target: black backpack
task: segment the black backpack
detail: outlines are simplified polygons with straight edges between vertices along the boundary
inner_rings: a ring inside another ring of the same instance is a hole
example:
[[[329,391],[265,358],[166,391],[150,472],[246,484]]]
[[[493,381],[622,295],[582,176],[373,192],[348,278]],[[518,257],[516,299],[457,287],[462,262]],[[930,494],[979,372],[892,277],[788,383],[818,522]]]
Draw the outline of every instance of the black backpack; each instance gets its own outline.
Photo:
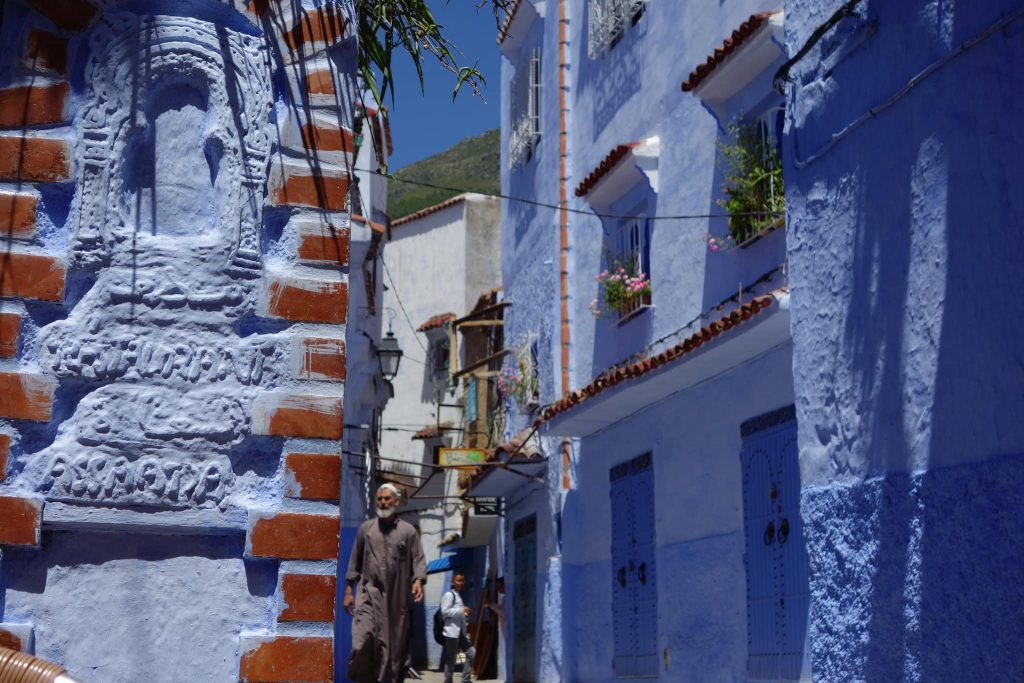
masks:
[[[445,640],[443,631],[444,627],[444,618],[440,604],[433,617],[433,637],[436,643],[444,646]],[[442,596],[442,604],[445,597],[447,593]]]

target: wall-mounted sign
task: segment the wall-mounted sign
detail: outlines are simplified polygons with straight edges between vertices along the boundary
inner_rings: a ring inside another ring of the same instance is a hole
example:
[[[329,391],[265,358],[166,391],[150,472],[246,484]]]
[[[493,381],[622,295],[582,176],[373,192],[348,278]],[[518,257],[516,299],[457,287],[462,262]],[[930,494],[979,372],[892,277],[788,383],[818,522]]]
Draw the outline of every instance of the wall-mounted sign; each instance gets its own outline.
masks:
[[[457,448],[439,448],[439,464],[443,466],[462,466],[470,468],[485,462],[486,458],[485,452],[479,449]]]
[[[476,515],[480,516],[489,515],[498,515],[500,507],[500,499],[495,497],[489,497],[487,498],[478,498],[474,499],[475,509]]]

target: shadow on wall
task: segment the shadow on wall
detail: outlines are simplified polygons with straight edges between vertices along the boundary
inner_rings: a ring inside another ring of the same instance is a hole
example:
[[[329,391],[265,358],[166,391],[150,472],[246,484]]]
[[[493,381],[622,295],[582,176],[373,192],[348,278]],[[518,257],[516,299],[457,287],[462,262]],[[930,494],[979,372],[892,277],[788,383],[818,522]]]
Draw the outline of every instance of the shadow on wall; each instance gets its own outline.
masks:
[[[582,65],[575,101],[580,102],[589,91],[592,97],[593,129],[593,141],[597,140],[613,119],[615,115],[631,97],[639,92],[642,84],[641,68],[643,59],[642,50],[646,43],[642,39],[649,17],[645,15],[640,16],[635,26],[627,21],[624,33],[618,43],[604,54],[595,58],[589,57],[586,37],[591,35],[590,16],[586,16],[582,33],[573,63]],[[620,140],[611,143],[618,144],[630,141]]]
[[[67,567],[104,564],[118,561],[159,562],[171,559],[192,557],[210,560],[242,560],[245,543],[244,536],[186,536],[142,535],[60,531],[44,531],[42,543],[47,552],[41,553],[33,548],[9,547],[5,549],[5,562],[11,570],[5,573],[5,591],[42,594],[46,588],[49,575],[53,572],[65,572]],[[244,560],[248,591],[254,597],[269,598],[273,596],[277,582],[277,562],[261,560]]]
[[[992,111],[1019,106],[1024,79],[1011,65],[1024,61],[1021,20],[944,68],[817,163],[854,169],[864,157],[858,149],[876,150],[872,163],[860,167],[853,205],[859,207],[851,257],[850,295],[838,357],[850,374],[822,378],[840,391],[848,380],[852,396],[832,393],[839,419],[853,423],[817,431],[819,439],[832,453],[835,468],[867,482],[808,492],[804,497],[812,571],[815,676],[823,680],[842,680],[852,675],[872,683],[902,678],[932,681],[1017,679],[1024,674],[1018,605],[1024,600],[1024,547],[1019,542],[1024,501],[1018,493],[1024,480],[1024,407],[1019,399],[1024,373],[1018,349],[1023,306],[1018,281],[1024,262],[1024,244],[1004,230],[1007,216],[1024,215],[1024,199],[1009,187],[1010,172],[1024,152],[1024,138],[1013,120],[991,116]],[[929,27],[932,43],[914,65],[884,77],[876,92],[893,92],[917,69],[960,44],[999,18],[993,7],[958,4],[939,19],[950,31]],[[914,23],[917,3],[891,4],[883,18],[878,40],[868,57],[881,62],[900,57],[894,26]],[[864,109],[830,101],[822,121],[851,120]],[[900,127],[898,117],[915,124]]]

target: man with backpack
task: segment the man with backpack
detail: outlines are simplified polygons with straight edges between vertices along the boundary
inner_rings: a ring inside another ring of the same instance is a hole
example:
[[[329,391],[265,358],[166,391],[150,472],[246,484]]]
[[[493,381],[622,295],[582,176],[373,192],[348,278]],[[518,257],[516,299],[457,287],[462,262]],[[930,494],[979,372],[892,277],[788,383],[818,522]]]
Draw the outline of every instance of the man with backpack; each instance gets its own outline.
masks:
[[[442,661],[444,673],[444,683],[452,683],[455,664],[459,650],[466,652],[462,675],[462,683],[471,683],[472,664],[475,652],[467,636],[466,625],[467,618],[471,613],[471,609],[465,606],[460,593],[465,585],[465,574],[457,569],[452,576],[451,589],[443,595],[438,613],[443,620],[443,644]]]

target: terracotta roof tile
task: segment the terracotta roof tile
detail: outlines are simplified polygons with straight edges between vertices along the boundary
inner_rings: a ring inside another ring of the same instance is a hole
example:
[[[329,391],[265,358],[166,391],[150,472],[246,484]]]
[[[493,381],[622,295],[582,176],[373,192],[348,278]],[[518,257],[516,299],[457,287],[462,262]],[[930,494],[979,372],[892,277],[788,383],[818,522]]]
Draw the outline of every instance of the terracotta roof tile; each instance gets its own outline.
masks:
[[[630,150],[641,144],[640,142],[630,142],[632,143],[621,144],[611,150],[597,166],[576,188],[575,193],[577,197],[582,197],[589,193],[598,182],[604,177],[629,154]]]
[[[469,197],[469,193],[463,193],[434,205],[392,221],[391,226],[393,228],[414,221],[463,202]]]
[[[637,378],[676,360],[697,349],[703,344],[726,331],[740,324],[773,304],[775,298],[771,294],[755,298],[732,312],[705,326],[678,344],[656,355],[628,365],[609,369],[586,386],[568,394],[558,401],[546,407],[534,424],[537,425],[547,421],[592,397],[627,380]]]
[[[422,440],[438,438],[442,436],[445,431],[452,429],[452,423],[448,422],[443,422],[439,424],[431,424],[424,427],[415,433],[411,438],[414,440]]]
[[[503,43],[508,35],[508,30],[520,7],[526,0],[512,0],[508,9],[508,14],[498,34],[497,41],[499,45]]]
[[[440,327],[456,318],[454,313],[449,312],[433,316],[426,321],[417,328],[417,332],[425,332]]]
[[[681,84],[683,92],[689,92],[695,89],[724,61],[776,12],[763,12],[757,14],[753,14],[726,38],[721,47],[715,49],[707,59],[690,73],[688,79]]]

